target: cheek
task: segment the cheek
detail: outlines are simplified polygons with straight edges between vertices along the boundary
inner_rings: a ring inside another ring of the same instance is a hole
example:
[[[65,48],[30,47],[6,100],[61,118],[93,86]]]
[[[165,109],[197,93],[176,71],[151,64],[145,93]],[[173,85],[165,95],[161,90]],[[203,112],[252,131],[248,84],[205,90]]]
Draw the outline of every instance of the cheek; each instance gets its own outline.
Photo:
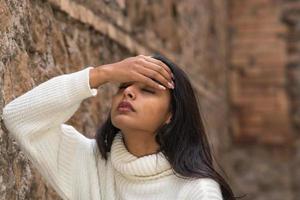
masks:
[[[120,102],[120,100],[118,100],[118,96],[114,95],[111,100],[111,108],[115,108],[117,106],[117,102]]]
[[[152,122],[155,124],[160,123],[164,117],[166,112],[167,112],[167,105],[163,104],[160,102],[148,102],[147,104],[143,106],[143,109],[142,109],[140,114],[144,116],[144,117],[142,118],[147,119],[148,122]]]
[[[150,116],[154,116],[154,117],[159,114],[159,110],[160,112],[162,108],[160,105],[150,104],[146,106],[144,106],[144,110],[143,108],[144,112],[145,112]]]

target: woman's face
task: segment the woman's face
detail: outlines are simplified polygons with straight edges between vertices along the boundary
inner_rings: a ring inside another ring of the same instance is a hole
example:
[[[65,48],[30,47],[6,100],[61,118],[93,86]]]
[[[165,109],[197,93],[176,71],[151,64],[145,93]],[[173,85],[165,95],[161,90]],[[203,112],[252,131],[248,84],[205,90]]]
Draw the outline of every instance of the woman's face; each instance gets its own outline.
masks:
[[[123,131],[135,131],[148,132],[155,133],[158,128],[164,124],[169,122],[171,117],[170,106],[170,102],[171,98],[169,89],[163,90],[152,88],[140,82],[129,82],[127,83],[121,83],[117,92],[112,96],[111,116],[112,124]],[[122,111],[118,110],[118,106],[121,101],[126,101],[130,103],[135,111]]]

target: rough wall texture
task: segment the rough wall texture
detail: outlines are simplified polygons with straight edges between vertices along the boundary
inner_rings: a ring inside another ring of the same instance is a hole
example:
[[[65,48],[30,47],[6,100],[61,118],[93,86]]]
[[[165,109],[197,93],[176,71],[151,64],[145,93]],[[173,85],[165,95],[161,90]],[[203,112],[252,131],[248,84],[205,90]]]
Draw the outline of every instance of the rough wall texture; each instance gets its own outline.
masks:
[[[231,96],[235,109],[232,111],[235,117],[234,122],[234,133],[239,140],[252,140],[256,142],[276,144],[281,144],[287,142],[291,135],[291,128],[289,124],[289,111],[287,94],[285,88],[287,80],[285,73],[285,64],[287,59],[286,50],[286,43],[283,36],[286,31],[284,24],[280,20],[280,16],[281,8],[279,3],[273,3],[273,1],[236,1],[232,0],[230,8],[231,39],[230,46],[232,48],[231,55],[230,85],[231,91]]]
[[[300,25],[300,1],[287,1],[283,9],[282,20],[287,27],[288,30],[286,36],[287,47],[288,59],[286,65],[287,77],[288,81],[287,85],[290,102],[291,112],[291,122],[296,134],[295,136],[294,149],[293,154],[294,156],[291,162],[291,167],[294,178],[292,183],[294,190],[295,198],[300,196],[300,159],[300,97]]]
[[[35,1],[1,1],[1,32],[0,53],[1,59],[0,63],[2,75],[1,80],[2,107],[6,103],[33,87],[50,78],[57,75],[76,71],[87,65],[95,65],[110,61],[112,62],[131,55],[127,49],[119,45],[103,35],[83,24],[69,18],[67,14],[54,9],[47,2]],[[46,186],[38,173],[37,174],[13,140],[9,138],[6,130],[2,129],[0,136],[0,186],[0,199],[59,199],[51,188]],[[98,98],[86,100],[81,108],[69,122],[77,126],[84,133],[91,136],[94,134],[94,128],[104,115],[104,103],[100,106]],[[100,96],[104,99],[111,94],[110,90],[102,90],[103,95]]]
[[[1,109],[8,102],[41,83],[57,75],[77,71],[88,65],[97,65],[113,62],[132,55],[141,54],[146,54],[158,51],[172,59],[186,70],[190,76],[200,101],[202,112],[206,119],[207,125],[212,143],[216,152],[221,149],[218,135],[228,135],[226,127],[227,123],[226,82],[226,1],[197,0],[179,1],[172,0],[162,1],[142,1],[136,0],[126,1],[118,0],[114,1],[46,0],[0,0],[0,80],[1,90],[0,105]],[[0,199],[60,199],[52,189],[48,187],[42,178],[32,167],[15,142],[10,139],[2,121],[0,132]],[[67,123],[72,124],[88,137],[93,137],[96,127],[100,125],[107,114],[110,104],[110,97],[114,91],[114,86],[108,84],[99,88],[99,95],[84,101],[81,107]]]
[[[99,65],[116,61],[137,54],[149,54],[159,51],[180,65],[189,75],[199,98],[199,104],[216,157],[227,173],[229,181],[237,195],[244,194],[248,195],[245,199],[265,200],[273,199],[296,200],[300,195],[300,172],[299,167],[300,161],[299,84],[299,40],[300,6],[297,1],[251,0],[240,1],[236,0],[188,0],[184,1],[176,0],[129,0],[84,0],[0,0],[0,108],[13,99],[54,76],[79,70],[88,65]],[[0,199],[60,199],[31,165],[9,135],[1,121],[0,138]],[[99,88],[99,95],[85,100],[80,108],[68,122],[88,137],[93,137],[96,129],[106,117],[110,107],[110,98],[115,90],[114,85],[108,84]]]
[[[233,178],[237,189],[248,195],[248,199],[270,199],[275,200],[279,199],[294,200],[299,199],[299,182],[300,178],[298,169],[299,163],[299,124],[297,120],[299,116],[299,56],[298,46],[299,34],[299,7],[291,13],[291,9],[296,5],[289,3],[298,1],[249,0],[245,1],[231,0],[229,6],[229,46],[230,50],[229,65],[229,81],[231,121],[230,125],[233,136],[234,145],[230,146],[226,155],[227,170]]]

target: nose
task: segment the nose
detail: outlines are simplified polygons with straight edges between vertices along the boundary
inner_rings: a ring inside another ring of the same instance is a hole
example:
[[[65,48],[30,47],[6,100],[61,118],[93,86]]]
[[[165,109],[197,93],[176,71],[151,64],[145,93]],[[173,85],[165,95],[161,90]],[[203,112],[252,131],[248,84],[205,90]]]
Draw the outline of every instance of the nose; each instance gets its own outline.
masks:
[[[125,97],[127,97],[131,99],[134,99],[135,98],[135,94],[134,94],[132,86],[129,86],[125,88],[123,93]]]

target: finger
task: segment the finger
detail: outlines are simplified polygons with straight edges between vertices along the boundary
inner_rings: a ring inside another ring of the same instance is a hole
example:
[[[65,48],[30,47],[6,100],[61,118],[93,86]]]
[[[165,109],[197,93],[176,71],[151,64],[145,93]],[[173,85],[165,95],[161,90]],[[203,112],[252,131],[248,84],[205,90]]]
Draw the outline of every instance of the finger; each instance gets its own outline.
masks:
[[[162,67],[170,73],[168,74],[172,74],[172,72],[170,68],[163,62],[157,59],[153,58],[150,56],[146,56],[144,57],[147,61],[152,62]]]
[[[168,71],[166,70],[165,69],[165,68],[152,62],[150,62],[145,59],[146,60],[142,60],[141,63],[144,67],[154,70],[159,73],[167,79],[169,83],[170,82],[171,83],[172,82],[172,78]]]
[[[139,57],[144,59],[148,61],[149,62],[151,62],[161,67],[167,71],[170,75],[170,79],[171,81],[171,77],[173,76],[173,74],[171,70],[165,63],[157,59],[150,57],[152,56],[139,55]]]
[[[140,67],[136,69],[138,70],[137,71],[145,76],[149,77],[150,78],[155,79],[153,80],[158,82],[158,83],[163,85],[168,88],[172,88],[173,90],[173,86],[172,85],[166,78],[156,71],[145,67]]]
[[[166,88],[162,85],[156,82],[150,78],[139,73],[136,73],[135,76],[137,80],[138,81],[143,83],[155,89],[164,90],[166,90]]]

